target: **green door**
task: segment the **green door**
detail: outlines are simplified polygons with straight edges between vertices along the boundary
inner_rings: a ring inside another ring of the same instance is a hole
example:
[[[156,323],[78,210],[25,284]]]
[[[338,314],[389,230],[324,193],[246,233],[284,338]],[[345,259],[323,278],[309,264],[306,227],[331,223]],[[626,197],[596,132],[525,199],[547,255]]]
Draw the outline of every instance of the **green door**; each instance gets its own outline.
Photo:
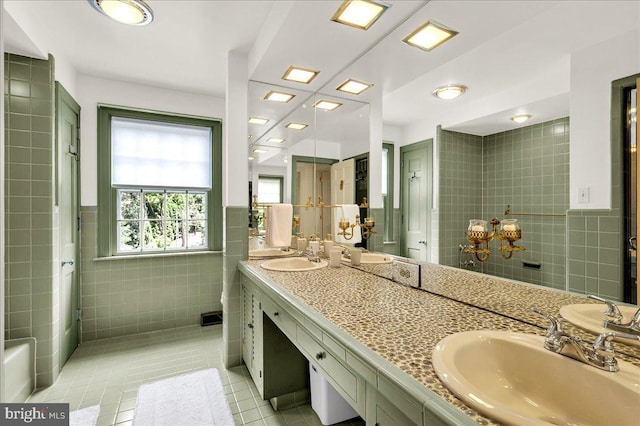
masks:
[[[428,243],[430,234],[429,229],[432,205],[432,151],[433,141],[432,139],[401,147],[401,213],[402,223],[401,250],[403,256],[419,261],[430,261],[429,253],[430,247]]]
[[[59,210],[60,238],[60,369],[78,346],[79,336],[79,260],[78,255],[79,243],[78,239],[79,229],[78,179],[79,165],[79,138],[80,108],[60,83],[56,82],[56,145],[58,166],[57,181],[57,199]]]

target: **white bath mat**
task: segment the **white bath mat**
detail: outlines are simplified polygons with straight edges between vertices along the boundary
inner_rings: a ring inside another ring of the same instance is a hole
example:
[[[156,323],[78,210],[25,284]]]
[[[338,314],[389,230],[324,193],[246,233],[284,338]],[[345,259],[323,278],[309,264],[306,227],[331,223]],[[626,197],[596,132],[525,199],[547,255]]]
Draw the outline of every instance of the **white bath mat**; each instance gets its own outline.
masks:
[[[170,426],[183,425],[196,426],[200,425],[217,426],[233,426],[234,422],[223,388],[220,376],[216,369],[208,369],[166,379],[143,385],[139,388],[133,421],[134,426]]]
[[[70,412],[69,417],[69,426],[95,426],[99,415],[100,409],[100,405],[95,405],[88,407]]]

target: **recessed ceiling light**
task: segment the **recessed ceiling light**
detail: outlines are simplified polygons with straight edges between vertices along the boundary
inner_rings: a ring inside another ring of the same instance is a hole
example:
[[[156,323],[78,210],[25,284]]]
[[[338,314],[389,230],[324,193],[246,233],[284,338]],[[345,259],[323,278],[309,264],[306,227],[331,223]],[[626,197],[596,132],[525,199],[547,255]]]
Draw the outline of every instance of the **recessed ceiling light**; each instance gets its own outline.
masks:
[[[283,92],[274,91],[270,91],[265,95],[264,99],[267,100],[279,102],[284,102],[284,103],[288,102],[295,97],[295,95]]]
[[[329,111],[332,111],[336,109],[342,105],[342,103],[339,103],[331,101],[324,100],[320,100],[315,103],[314,104],[313,106],[317,108]]]
[[[340,23],[360,29],[367,30],[384,12],[389,6],[372,1],[366,0],[345,0],[339,8],[331,18],[331,20]]]
[[[458,32],[450,29],[434,21],[427,21],[427,22],[407,36],[402,41],[407,44],[427,51],[431,50],[458,34]]]
[[[511,120],[517,123],[522,123],[528,121],[532,116],[528,114],[521,114],[519,115],[518,115],[511,117]]]
[[[257,117],[250,117],[248,122],[250,123],[248,124],[253,124],[262,125],[266,124],[269,120],[269,119]]]
[[[255,158],[256,157],[250,156],[248,158],[249,161],[253,161]]]
[[[319,71],[294,66],[290,66],[286,71],[282,77],[282,79],[292,81],[309,84],[319,73]]]
[[[337,87],[336,90],[358,95],[369,88],[373,86],[373,84],[363,82],[352,79],[348,79]]]
[[[286,140],[282,138],[278,138],[272,137],[268,139],[267,138],[267,142],[278,143],[284,143],[285,141]]]
[[[445,85],[447,86],[442,86],[435,89],[432,94],[438,98],[447,100],[456,98],[467,91],[467,87],[463,85]]]
[[[251,151],[254,153],[266,153],[269,151],[262,149],[256,148]]]
[[[308,125],[306,124],[291,122],[284,127],[295,130],[301,130],[305,129]]]
[[[119,22],[130,25],[145,25],[153,22],[153,11],[144,1],[140,0],[88,0],[93,7],[101,13]]]

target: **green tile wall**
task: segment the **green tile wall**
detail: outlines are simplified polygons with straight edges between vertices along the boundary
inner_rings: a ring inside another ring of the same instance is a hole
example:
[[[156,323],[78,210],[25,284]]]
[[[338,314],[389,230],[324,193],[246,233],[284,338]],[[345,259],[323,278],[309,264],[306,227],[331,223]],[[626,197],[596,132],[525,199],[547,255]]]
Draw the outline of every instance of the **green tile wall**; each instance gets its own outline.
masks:
[[[242,364],[242,328],[243,324],[242,313],[242,289],[241,274],[237,266],[239,262],[248,258],[248,233],[247,220],[249,212],[247,207],[226,207],[225,212],[225,241],[223,283],[224,316],[223,329],[224,352],[223,357],[226,368]]]
[[[497,240],[491,244],[496,249],[489,261],[482,265],[485,273],[561,289],[566,288],[566,218],[562,216],[541,216],[551,214],[564,215],[569,207],[569,118],[563,118],[488,136],[483,138],[483,218],[488,219],[493,217],[504,218],[505,207],[510,204],[512,212],[541,214],[540,216],[514,215],[508,217],[518,219],[524,236],[518,244],[526,248],[525,252],[515,254],[511,260],[504,260],[499,255]],[[524,268],[521,260],[531,260],[543,264],[539,270]]]
[[[482,167],[483,163],[482,148],[482,138],[478,136],[448,131],[438,129],[439,180],[437,212],[437,226],[438,263],[453,266],[458,266],[458,245],[466,242],[464,234],[470,219],[482,217]]]
[[[510,205],[513,213],[555,214],[564,215],[569,207],[569,118],[564,118],[483,137],[441,130],[439,134],[440,181],[439,212],[439,263],[458,267],[459,257],[458,245],[466,242],[464,234],[470,218],[480,218],[488,220],[494,217],[503,220],[506,206]],[[491,243],[492,254],[490,259],[475,269],[494,275],[562,289],[566,288],[566,219],[562,216],[514,216],[508,217],[519,219],[523,232],[523,237],[519,244],[526,248],[525,252],[515,254],[511,260],[502,259],[499,254],[499,244],[497,240]],[[522,259],[542,262],[541,270],[524,269]],[[469,256],[462,255],[462,260],[469,260]]]
[[[200,323],[200,313],[221,310],[222,274],[222,254],[195,254],[95,261],[97,250],[97,212],[95,207],[81,207],[81,273],[82,341],[86,341],[192,325]]]
[[[5,339],[11,339],[31,336],[37,338],[37,387],[52,385],[58,373],[59,321],[57,316],[59,301],[59,287],[58,268],[53,267],[58,260],[58,219],[54,210],[53,160],[54,156],[54,63],[53,59],[39,60],[6,53],[4,57],[5,74],[4,87],[5,117],[5,192],[6,234],[5,245],[6,253],[5,266]]]

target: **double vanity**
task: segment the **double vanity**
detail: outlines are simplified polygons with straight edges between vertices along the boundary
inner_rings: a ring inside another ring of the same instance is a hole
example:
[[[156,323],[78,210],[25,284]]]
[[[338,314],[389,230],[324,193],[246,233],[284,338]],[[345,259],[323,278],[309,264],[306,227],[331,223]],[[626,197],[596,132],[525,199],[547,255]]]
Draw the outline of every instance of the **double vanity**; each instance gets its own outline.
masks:
[[[430,264],[420,264],[419,289],[392,281],[396,259],[372,252],[369,263],[353,266],[344,260],[341,267],[299,268],[311,262],[305,258],[282,256],[276,260],[264,258],[242,262],[244,307],[243,356],[262,397],[282,406],[308,396],[308,362],[313,365],[368,424],[384,425],[481,424],[638,424],[640,420],[640,346],[605,338],[605,343],[614,347],[618,372],[610,372],[546,349],[545,340],[550,341],[550,320],[530,309],[534,307],[548,315],[559,317],[561,310],[583,312],[591,305],[603,315],[605,304],[575,295],[448,267]],[[585,348],[603,331],[597,328],[602,319],[588,319],[591,309],[586,310],[587,329],[595,324],[592,335],[564,320],[563,335],[582,338]],[[604,346],[597,353],[609,359]]]

